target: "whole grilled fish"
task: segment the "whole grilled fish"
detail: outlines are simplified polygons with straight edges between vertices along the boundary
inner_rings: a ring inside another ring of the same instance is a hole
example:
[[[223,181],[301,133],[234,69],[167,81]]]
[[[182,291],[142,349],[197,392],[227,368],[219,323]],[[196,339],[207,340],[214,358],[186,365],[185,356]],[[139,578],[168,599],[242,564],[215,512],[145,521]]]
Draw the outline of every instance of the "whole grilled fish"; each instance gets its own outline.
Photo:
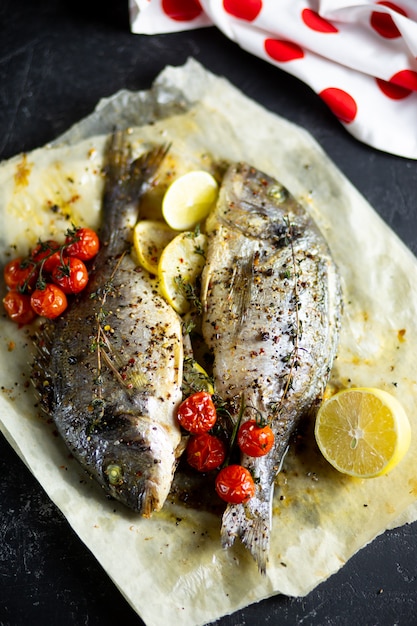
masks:
[[[202,278],[203,336],[214,357],[213,371],[215,390],[226,403],[234,422],[262,417],[272,427],[275,437],[273,449],[265,456],[258,459],[242,454],[241,462],[253,475],[256,488],[255,496],[243,504],[229,504],[224,513],[222,525],[222,545],[228,548],[238,536],[253,555],[261,572],[265,571],[268,554],[274,481],[289,444],[290,437],[302,416],[312,408],[320,397],[329,375],[337,344],[341,302],[338,274],[325,240],[311,218],[283,186],[270,177],[246,164],[237,164],[230,167],[224,178],[216,208],[207,221],[208,246],[207,259]]]
[[[109,495],[146,516],[161,508],[170,488],[181,444],[181,435],[175,416],[176,407],[181,399],[182,366],[183,358],[181,324],[178,316],[159,295],[148,274],[137,267],[129,254],[133,227],[138,217],[138,203],[165,155],[165,148],[157,147],[136,160],[132,160],[127,134],[115,132],[109,142],[105,157],[105,183],[102,211],[101,248],[95,260],[87,287],[69,309],[55,322],[47,322],[37,338],[39,354],[33,368],[33,380],[41,394],[44,407],[52,417],[59,432],[73,454]]]

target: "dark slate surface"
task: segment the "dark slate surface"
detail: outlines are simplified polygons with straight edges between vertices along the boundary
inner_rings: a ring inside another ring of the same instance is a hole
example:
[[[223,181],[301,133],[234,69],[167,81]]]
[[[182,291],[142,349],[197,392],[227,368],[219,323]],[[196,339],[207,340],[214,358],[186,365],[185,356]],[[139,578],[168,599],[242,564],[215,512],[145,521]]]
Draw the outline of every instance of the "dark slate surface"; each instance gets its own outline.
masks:
[[[306,128],[317,140],[341,170],[369,201],[413,252],[417,251],[417,170],[415,162],[378,152],[358,142],[343,129],[309,88],[290,76],[242,51],[214,28],[153,37],[135,36],[129,32],[127,1],[10,0],[1,0],[0,5],[0,159],[37,147],[52,139],[93,109],[98,100],[122,88],[135,90],[147,88],[166,64],[181,65],[192,55],[214,73],[224,75],[246,94],[271,110]],[[0,437],[0,626],[52,625],[139,626],[143,623],[126,602],[101,568],[4,439]],[[275,597],[216,621],[217,626],[283,625],[405,626],[417,623],[417,523],[384,534],[350,560],[343,569],[304,598]]]

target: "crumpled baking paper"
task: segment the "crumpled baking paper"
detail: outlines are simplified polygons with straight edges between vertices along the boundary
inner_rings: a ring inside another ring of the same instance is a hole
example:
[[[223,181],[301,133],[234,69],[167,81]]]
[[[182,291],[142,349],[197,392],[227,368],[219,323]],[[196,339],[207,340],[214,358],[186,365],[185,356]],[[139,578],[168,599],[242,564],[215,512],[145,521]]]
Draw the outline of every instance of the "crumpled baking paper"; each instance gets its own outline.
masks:
[[[376,1],[372,0],[201,0],[130,0],[131,29],[134,33],[149,34],[172,32],[214,25],[244,49],[292,74],[306,83],[320,96],[348,131],[358,139],[378,149],[404,157],[417,159],[417,4],[415,0]]]
[[[389,391],[401,400],[412,424],[412,449],[391,474],[370,480],[356,480],[335,472],[317,451],[311,423],[306,422],[298,444],[292,445],[276,483],[270,556],[266,577],[259,574],[252,558],[239,543],[226,551],[220,547],[220,517],[212,512],[190,507],[171,496],[161,512],[146,520],[105,498],[101,489],[85,475],[46,420],[40,417],[28,379],[32,349],[28,333],[0,316],[0,423],[1,431],[147,626],[200,626],[276,593],[302,597],[337,570],[356,552],[384,530],[417,519],[417,459],[414,453],[417,435],[417,319],[417,260],[338,170],[306,132],[260,107],[228,83],[190,59],[184,67],[164,69],[148,92],[123,91],[99,103],[94,113],[48,146],[0,163],[0,265],[16,254],[23,253],[40,237],[56,236],[66,230],[69,221],[98,226],[103,182],[101,167],[106,134],[115,128],[132,127],[131,140],[136,155],[150,142],[169,142],[178,168],[202,166],[208,154],[221,159],[244,159],[279,179],[310,210],[325,235],[341,273],[345,304],[340,345],[329,385],[334,388],[356,385],[375,386]]]

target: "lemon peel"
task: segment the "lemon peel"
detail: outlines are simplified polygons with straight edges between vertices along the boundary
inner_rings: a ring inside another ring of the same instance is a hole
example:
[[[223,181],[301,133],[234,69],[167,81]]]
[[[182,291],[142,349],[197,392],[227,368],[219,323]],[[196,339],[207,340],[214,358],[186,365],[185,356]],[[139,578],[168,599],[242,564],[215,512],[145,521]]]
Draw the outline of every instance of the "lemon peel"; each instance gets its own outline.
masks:
[[[161,255],[158,266],[158,274],[161,292],[169,304],[181,315],[189,311],[193,302],[195,306],[199,303],[195,291],[196,280],[201,273],[205,263],[205,256],[207,248],[207,236],[186,231],[179,234],[166,246]]]

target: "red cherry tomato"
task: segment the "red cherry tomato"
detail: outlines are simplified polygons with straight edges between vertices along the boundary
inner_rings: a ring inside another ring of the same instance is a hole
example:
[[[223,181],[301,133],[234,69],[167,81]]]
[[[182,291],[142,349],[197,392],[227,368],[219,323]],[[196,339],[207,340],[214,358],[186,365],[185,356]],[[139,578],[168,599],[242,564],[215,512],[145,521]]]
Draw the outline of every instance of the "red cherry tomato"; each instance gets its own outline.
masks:
[[[44,289],[36,289],[31,296],[31,305],[35,312],[39,315],[50,319],[54,319],[64,312],[67,306],[67,299],[65,294],[60,287],[52,283],[47,283]]]
[[[31,296],[15,290],[10,290],[3,299],[3,304],[9,318],[16,323],[22,325],[30,323],[37,316],[31,305]]]
[[[229,503],[236,504],[243,503],[250,499],[255,493],[255,485],[252,477],[249,471],[241,465],[228,465],[220,470],[215,481],[215,489],[220,498]]]
[[[88,282],[88,273],[85,264],[79,259],[75,257],[64,257],[61,263],[55,266],[52,272],[52,280],[57,285],[67,294],[74,294],[78,293],[84,289]]]
[[[241,451],[250,456],[255,457],[265,456],[272,448],[274,441],[274,435],[269,425],[259,426],[255,420],[248,420],[240,426],[237,437],[237,441]]]
[[[202,433],[202,434],[191,436],[187,446],[186,455],[188,464],[199,472],[206,472],[218,468],[224,461],[226,454],[226,448],[224,443],[219,438],[208,433]]]
[[[38,274],[37,270],[34,264],[29,261],[22,258],[23,257],[18,257],[7,263],[4,269],[4,277],[6,284],[9,288],[14,290],[18,289],[26,291],[30,291],[35,286]]]
[[[98,253],[99,247],[99,239],[95,231],[89,228],[79,228],[73,233],[67,235],[66,240],[67,246],[65,251],[68,256],[72,257],[76,257],[84,261],[92,259]]]
[[[52,272],[55,266],[59,264],[61,255],[60,250],[61,247],[59,243],[54,240],[48,240],[44,242],[41,242],[32,250],[31,257],[35,262],[42,266],[42,270],[45,270],[47,272]]]
[[[179,407],[177,417],[180,424],[184,429],[193,434],[200,434],[209,431],[215,424],[217,417],[216,409],[211,398],[211,394],[205,391],[201,391],[193,394],[184,400]]]

